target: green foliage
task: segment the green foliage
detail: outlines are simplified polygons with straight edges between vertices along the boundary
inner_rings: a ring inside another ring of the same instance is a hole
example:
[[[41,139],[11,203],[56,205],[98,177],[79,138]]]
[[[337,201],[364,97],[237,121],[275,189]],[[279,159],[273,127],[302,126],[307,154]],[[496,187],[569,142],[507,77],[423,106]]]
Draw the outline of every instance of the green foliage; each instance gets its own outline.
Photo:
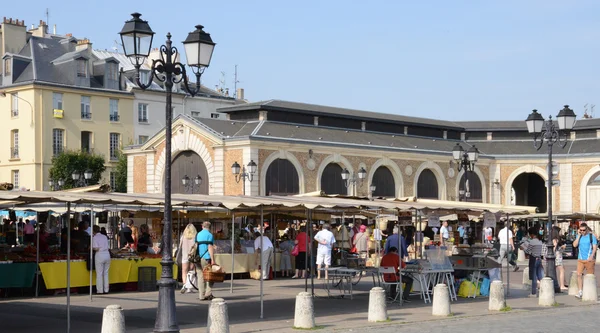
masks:
[[[509,306],[506,306],[502,308],[499,310],[502,312],[507,312],[512,310],[513,309]]]
[[[105,169],[105,161],[104,156],[81,151],[66,151],[52,158],[52,166],[49,171],[50,178],[56,181],[60,179],[64,180],[65,182],[63,189],[68,189],[78,187],[77,182],[73,181],[71,174],[74,172],[78,172],[82,175],[85,170],[90,170],[92,173],[92,179],[88,181],[88,184],[97,184],[100,180]]]
[[[120,151],[118,154],[118,161],[115,170],[115,188],[112,190],[116,192],[127,193],[127,157]]]

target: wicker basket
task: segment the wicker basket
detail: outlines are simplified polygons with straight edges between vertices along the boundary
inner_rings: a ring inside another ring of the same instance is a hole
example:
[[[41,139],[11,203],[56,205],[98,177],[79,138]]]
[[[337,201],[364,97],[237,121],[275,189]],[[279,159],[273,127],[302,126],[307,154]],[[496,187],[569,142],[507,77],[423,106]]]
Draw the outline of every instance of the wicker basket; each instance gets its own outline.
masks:
[[[223,282],[226,274],[220,266],[214,265],[208,265],[210,266],[206,266],[203,270],[203,279],[207,282],[213,282],[211,283],[219,282]]]

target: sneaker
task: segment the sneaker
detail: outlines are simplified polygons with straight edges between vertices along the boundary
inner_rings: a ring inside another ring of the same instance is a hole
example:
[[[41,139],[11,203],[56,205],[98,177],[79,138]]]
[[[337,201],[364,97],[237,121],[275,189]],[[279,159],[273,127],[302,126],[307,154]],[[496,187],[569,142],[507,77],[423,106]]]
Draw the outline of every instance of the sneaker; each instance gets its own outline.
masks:
[[[582,291],[580,290],[577,295],[575,295],[576,298],[581,299],[582,297]]]
[[[519,269],[519,266],[515,266],[513,272],[515,272],[519,271],[520,267]]]
[[[180,291],[181,293],[182,294],[186,293],[186,288],[184,287],[182,287]]]
[[[404,298],[403,297],[402,302],[409,303],[411,302],[411,300],[407,298]]]

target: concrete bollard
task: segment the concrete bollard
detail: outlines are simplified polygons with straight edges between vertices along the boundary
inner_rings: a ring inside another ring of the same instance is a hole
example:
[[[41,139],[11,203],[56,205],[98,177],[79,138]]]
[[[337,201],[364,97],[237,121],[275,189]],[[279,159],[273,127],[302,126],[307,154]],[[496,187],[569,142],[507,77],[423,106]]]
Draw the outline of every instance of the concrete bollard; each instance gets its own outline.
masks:
[[[211,302],[208,312],[207,329],[207,333],[229,333],[229,329],[228,310],[227,304],[223,298],[214,298]]]
[[[101,333],[126,333],[125,324],[125,320],[122,307],[119,305],[108,305],[103,312],[102,324]]]
[[[600,263],[600,256],[599,258],[600,253],[600,249],[598,249],[597,252],[596,259],[596,263]]]
[[[523,288],[526,289],[526,290],[531,288],[532,281],[530,280],[529,275],[529,267],[525,267],[523,271],[523,276],[522,280]]]
[[[522,249],[518,249],[518,253],[517,262],[521,263],[525,263],[526,259],[525,257],[525,253]]]
[[[307,292],[300,292],[296,297],[295,308],[294,327],[304,329],[312,329],[315,327],[314,312],[313,300],[311,294]]]
[[[573,271],[571,275],[570,280],[568,287],[568,295],[570,296],[574,296],[578,295],[579,290],[578,283],[578,276],[576,271]]]
[[[375,287],[370,290],[369,296],[368,317],[368,322],[377,322],[386,321],[388,317],[387,316],[386,298],[386,294],[384,289],[380,287]]]
[[[491,283],[490,287],[489,300],[489,311],[499,311],[507,306],[506,305],[503,285],[502,281],[496,280]]]
[[[582,297],[582,301],[591,302],[597,302],[598,300],[597,287],[595,275],[591,274],[586,274],[583,279],[583,287],[582,291],[583,293]]]
[[[437,316],[449,316],[451,313],[450,298],[448,285],[444,284],[437,284],[434,288],[433,298],[432,305],[432,315]]]
[[[539,293],[539,305],[547,307],[549,306],[553,306],[555,303],[554,284],[552,278],[546,277],[541,280],[541,283]]]

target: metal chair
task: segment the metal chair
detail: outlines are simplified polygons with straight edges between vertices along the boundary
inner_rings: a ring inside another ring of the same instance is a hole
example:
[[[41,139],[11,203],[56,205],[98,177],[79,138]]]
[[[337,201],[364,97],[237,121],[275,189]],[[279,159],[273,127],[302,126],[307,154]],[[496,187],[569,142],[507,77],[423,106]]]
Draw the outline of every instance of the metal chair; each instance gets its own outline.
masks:
[[[387,290],[391,286],[396,285],[396,293],[392,296],[388,291],[389,298],[393,298],[391,302],[401,301],[402,287],[402,283],[400,277],[398,276],[394,267],[379,267],[379,271],[378,269],[381,285]],[[389,274],[397,276],[397,281],[388,282],[384,280],[385,274]]]

